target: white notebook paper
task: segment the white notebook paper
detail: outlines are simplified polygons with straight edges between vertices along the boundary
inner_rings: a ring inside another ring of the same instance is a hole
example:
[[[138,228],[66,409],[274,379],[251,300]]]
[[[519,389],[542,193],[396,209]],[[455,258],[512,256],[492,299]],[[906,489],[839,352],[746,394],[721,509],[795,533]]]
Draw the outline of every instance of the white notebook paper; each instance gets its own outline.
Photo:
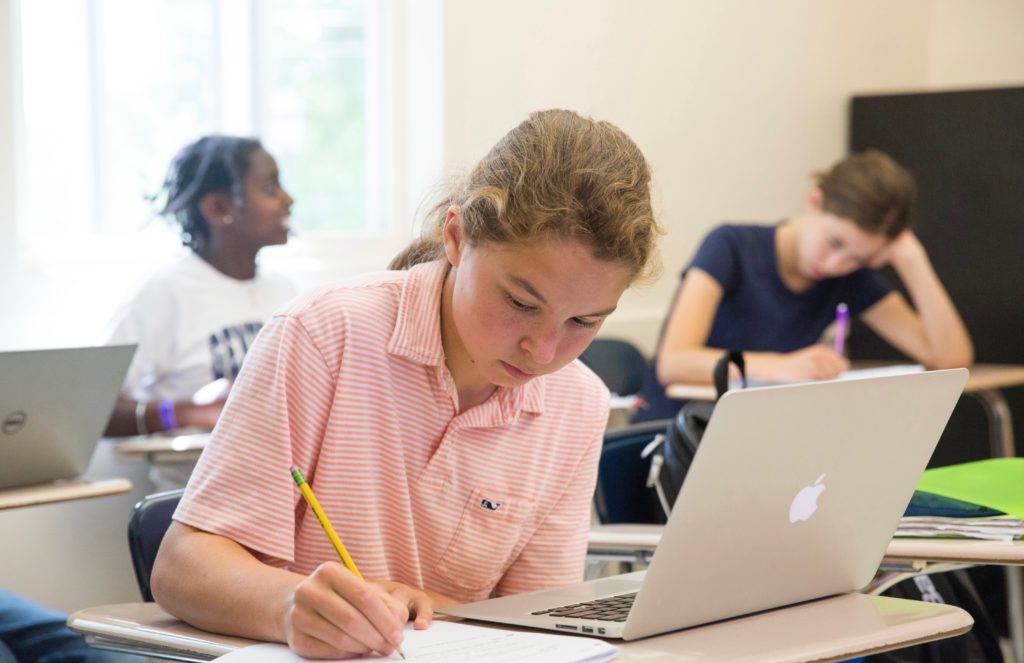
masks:
[[[832,380],[840,381],[902,375],[922,372],[926,369],[920,364],[895,364],[869,368],[851,369],[840,374]],[[774,386],[787,383],[749,379],[747,385],[749,387]],[[742,388],[742,382],[738,379],[732,379],[729,384],[730,389]],[[793,381],[793,383],[804,382],[806,381]]]
[[[402,648],[408,662],[435,663],[485,661],[489,663],[597,663],[613,659],[618,653],[618,649],[609,643],[592,638],[523,631],[516,631],[437,620],[427,629],[420,631],[413,630],[410,624],[406,628]],[[299,663],[307,661],[282,644],[260,644],[239,649],[214,660],[225,663]],[[396,652],[388,659],[375,655],[350,660],[402,660]]]

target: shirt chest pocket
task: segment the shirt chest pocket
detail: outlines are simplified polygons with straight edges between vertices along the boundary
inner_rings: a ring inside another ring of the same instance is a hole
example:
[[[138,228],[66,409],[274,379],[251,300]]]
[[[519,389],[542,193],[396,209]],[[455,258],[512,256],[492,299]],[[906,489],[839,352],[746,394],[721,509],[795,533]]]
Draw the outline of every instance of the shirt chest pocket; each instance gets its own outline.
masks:
[[[463,507],[458,523],[450,540],[444,550],[437,566],[437,572],[453,585],[471,591],[493,588],[511,563],[511,557],[522,536],[524,525],[533,505],[527,500],[507,497],[479,489],[474,489]]]

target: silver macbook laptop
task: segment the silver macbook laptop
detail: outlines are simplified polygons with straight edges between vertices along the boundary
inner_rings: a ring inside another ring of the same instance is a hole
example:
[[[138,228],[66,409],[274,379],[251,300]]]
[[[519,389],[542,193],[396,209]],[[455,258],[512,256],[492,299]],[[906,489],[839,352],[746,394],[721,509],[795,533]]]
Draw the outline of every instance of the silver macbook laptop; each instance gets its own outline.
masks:
[[[0,489],[79,476],[84,471],[109,418],[136,346],[128,345],[0,352]]]
[[[452,616],[630,640],[804,601],[855,591],[870,582],[968,377],[965,368],[850,381],[833,381],[728,391],[717,404],[648,570],[586,582],[564,588],[498,598],[439,610]]]

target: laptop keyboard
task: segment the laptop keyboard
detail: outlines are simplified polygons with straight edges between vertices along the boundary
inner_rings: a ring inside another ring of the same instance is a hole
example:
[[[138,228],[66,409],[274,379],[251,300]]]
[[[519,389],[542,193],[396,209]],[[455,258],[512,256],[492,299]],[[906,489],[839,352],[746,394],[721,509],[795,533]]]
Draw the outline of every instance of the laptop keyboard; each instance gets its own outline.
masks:
[[[530,614],[537,615],[547,615],[552,617],[590,619],[602,621],[625,622],[637,592],[627,594],[620,595],[533,612]]]

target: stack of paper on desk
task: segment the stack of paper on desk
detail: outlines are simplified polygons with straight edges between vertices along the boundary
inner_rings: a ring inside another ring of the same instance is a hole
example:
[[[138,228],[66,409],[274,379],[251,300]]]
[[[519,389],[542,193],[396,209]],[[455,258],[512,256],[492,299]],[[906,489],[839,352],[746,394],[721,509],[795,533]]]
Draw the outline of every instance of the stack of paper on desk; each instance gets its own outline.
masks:
[[[641,406],[643,401],[639,395],[620,395],[616,393],[612,393],[610,396],[609,408],[613,410],[628,410],[635,409]]]
[[[1009,517],[961,518],[922,516],[913,516],[902,519],[895,533],[896,537],[940,537],[971,538],[1001,541],[1009,541],[1024,537],[1024,520]]]
[[[937,537],[970,538],[1000,541],[1010,541],[1024,536],[1024,520],[991,507],[942,494],[925,491],[919,488],[914,493],[894,536],[901,537]],[[941,472],[948,472],[948,468],[937,468]],[[926,477],[936,470],[929,470],[925,472]]]

